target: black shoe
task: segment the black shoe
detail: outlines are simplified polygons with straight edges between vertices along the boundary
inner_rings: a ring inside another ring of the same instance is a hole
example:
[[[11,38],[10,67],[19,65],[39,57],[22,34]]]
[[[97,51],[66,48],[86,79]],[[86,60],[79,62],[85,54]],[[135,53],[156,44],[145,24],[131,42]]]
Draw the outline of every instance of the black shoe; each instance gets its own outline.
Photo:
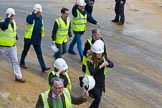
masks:
[[[20,67],[24,69],[28,69],[27,68],[24,64],[20,64]]]
[[[15,78],[15,81],[22,83],[25,83],[25,80],[21,79]]]
[[[116,20],[111,20],[111,22],[118,23],[118,21]]]
[[[73,55],[75,55],[77,54],[73,51],[68,50],[69,53]]]
[[[45,71],[52,69],[50,68],[46,68],[41,70],[43,71],[41,72],[47,72]]]
[[[123,25],[125,23],[121,22],[118,22],[118,25]]]
[[[80,87],[83,87],[83,82],[82,81],[84,77],[82,76],[80,76],[79,79]]]

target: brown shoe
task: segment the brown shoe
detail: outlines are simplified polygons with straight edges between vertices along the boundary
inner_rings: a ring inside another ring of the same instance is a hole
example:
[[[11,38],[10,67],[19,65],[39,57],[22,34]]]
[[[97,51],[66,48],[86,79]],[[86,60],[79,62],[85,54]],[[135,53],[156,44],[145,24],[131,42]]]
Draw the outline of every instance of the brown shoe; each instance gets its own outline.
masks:
[[[27,68],[24,64],[20,64],[20,67],[24,69],[28,69]]]
[[[14,80],[21,83],[25,83],[25,80],[21,79],[14,78],[16,79]]]
[[[45,71],[52,69],[50,67],[48,68],[42,69],[42,72],[47,72]]]

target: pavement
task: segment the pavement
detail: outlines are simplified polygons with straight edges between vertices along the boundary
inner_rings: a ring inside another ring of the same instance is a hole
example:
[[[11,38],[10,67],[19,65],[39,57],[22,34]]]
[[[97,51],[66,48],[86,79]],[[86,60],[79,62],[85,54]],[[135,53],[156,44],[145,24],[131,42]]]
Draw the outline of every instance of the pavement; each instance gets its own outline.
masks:
[[[125,9],[125,14],[126,20],[124,25],[118,25],[111,22],[115,15],[114,10],[114,0],[106,1],[108,0],[96,0],[94,7],[93,15],[97,21],[101,24],[102,35],[106,43],[107,51],[109,59],[113,61],[115,65],[113,69],[109,69],[107,76],[106,83],[106,91],[103,95],[100,106],[100,108],[162,108],[162,38],[162,2],[159,0],[130,0],[126,2]],[[0,62],[0,108],[21,108],[25,106],[27,108],[34,108],[36,102],[40,93],[46,90],[48,85],[47,78],[47,73],[42,73],[35,53],[32,46],[26,58],[26,65],[28,68],[28,70],[22,69],[23,77],[26,81],[25,85],[14,81],[14,76],[8,63],[6,59]],[[23,36],[25,24],[25,19],[27,15],[31,12],[34,4],[38,3],[42,4],[43,8],[43,17],[45,21],[45,37],[42,41],[42,46],[43,54],[45,61],[48,66],[52,67],[54,60],[52,56],[53,54],[50,48],[51,42],[51,34],[53,26],[54,19],[60,16],[60,8],[65,7],[71,9],[76,0],[67,1],[69,0],[43,0],[39,1],[27,0],[0,0],[0,18],[5,17],[5,12],[8,7],[11,7],[15,9],[16,13],[15,19],[17,23],[18,27],[18,34],[19,40],[17,44],[18,50],[18,58],[20,59],[22,48],[23,50]],[[76,56],[67,53],[63,57],[67,62],[69,66],[69,70],[68,71],[72,82],[73,88],[73,93],[79,96],[83,90],[79,86],[79,82],[78,77],[83,74],[81,70],[81,64],[77,50],[75,45]],[[83,46],[84,48],[84,43],[87,38],[91,37],[91,32],[92,28],[96,28],[96,26],[88,23],[86,33],[82,36],[83,42]],[[87,108],[91,103],[94,99],[88,98],[88,102],[80,105],[73,105],[74,108]],[[70,15],[71,19],[73,17]]]

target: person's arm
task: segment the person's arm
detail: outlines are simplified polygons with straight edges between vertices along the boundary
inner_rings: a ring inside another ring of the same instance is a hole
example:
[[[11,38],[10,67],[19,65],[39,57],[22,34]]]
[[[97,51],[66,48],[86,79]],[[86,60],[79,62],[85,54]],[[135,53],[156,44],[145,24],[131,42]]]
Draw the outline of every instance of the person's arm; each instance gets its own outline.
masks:
[[[33,11],[32,14],[28,15],[26,19],[26,22],[30,24],[34,24],[33,23],[36,17],[36,15]]]
[[[41,94],[40,94],[36,104],[35,107],[36,108],[44,108],[44,106]]]
[[[52,37],[51,35],[52,41],[55,41],[56,38],[56,34],[58,29],[58,25],[56,21],[57,20],[55,20],[52,32]]]
[[[72,9],[72,15],[75,17],[77,17],[77,11],[78,5],[75,4]]]
[[[83,55],[87,57],[87,53],[89,49],[90,50],[91,47],[88,41],[89,40],[87,40],[84,47]]]
[[[85,102],[87,102],[87,98],[83,96],[78,96],[80,97],[75,96],[72,94],[71,93],[72,104],[78,105],[81,104]],[[84,95],[85,95],[85,94],[84,93]]]
[[[85,9],[85,13],[87,14],[87,21],[91,23],[96,25],[97,23],[97,22]]]
[[[0,22],[0,27],[3,31],[9,28],[8,27],[8,26],[10,22],[10,18],[6,18],[5,17],[4,22]]]
[[[83,63],[82,66],[82,72],[86,73],[86,67]]]
[[[111,61],[107,58],[108,66],[106,67],[111,68],[115,67],[114,66],[113,62]]]
[[[71,21],[69,27],[68,31],[68,35],[71,39],[72,36],[71,27]]]

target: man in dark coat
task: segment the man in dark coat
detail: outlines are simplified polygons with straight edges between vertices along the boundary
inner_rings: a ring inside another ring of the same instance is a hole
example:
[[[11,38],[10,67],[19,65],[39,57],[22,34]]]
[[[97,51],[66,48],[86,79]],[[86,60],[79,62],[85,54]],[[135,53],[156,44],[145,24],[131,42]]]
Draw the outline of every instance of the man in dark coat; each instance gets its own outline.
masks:
[[[112,22],[117,23],[119,24],[117,25],[123,25],[125,21],[124,8],[124,7],[126,0],[115,0],[116,4],[115,5],[115,12],[116,16],[115,17],[112,21]]]

